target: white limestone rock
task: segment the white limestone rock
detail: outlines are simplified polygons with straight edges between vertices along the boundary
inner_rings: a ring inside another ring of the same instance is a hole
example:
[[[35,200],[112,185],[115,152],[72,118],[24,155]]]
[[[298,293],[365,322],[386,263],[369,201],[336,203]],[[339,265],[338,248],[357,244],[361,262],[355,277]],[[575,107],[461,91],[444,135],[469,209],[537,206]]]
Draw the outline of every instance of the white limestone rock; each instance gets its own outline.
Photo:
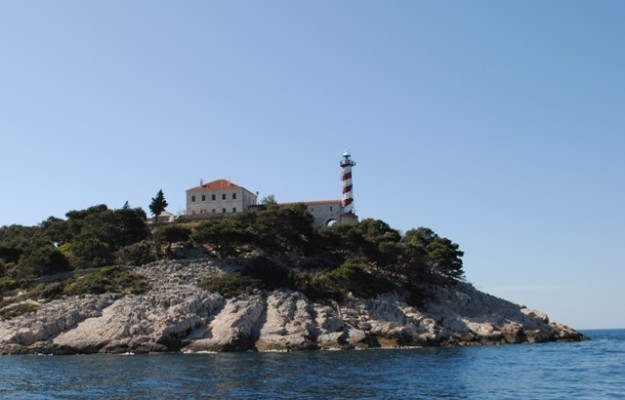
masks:
[[[299,350],[316,348],[313,339],[313,332],[315,325],[311,312],[312,307],[304,295],[298,292],[273,292],[266,297],[266,308],[261,318],[262,325],[258,331],[259,336],[255,343],[255,348],[260,351],[277,350]]]
[[[247,350],[252,343],[253,335],[253,330],[265,306],[263,299],[260,295],[255,295],[251,296],[241,296],[228,300],[221,312],[215,316],[205,331],[207,337],[194,340],[184,348],[184,351],[238,351]]]
[[[147,352],[154,351],[284,351],[310,349],[345,349],[375,347],[430,346],[540,342],[558,340],[580,340],[584,337],[571,328],[550,321],[545,314],[480,292],[468,284],[430,288],[429,301],[422,307],[409,306],[398,294],[387,294],[371,299],[349,298],[341,304],[331,300],[312,302],[301,293],[290,291],[257,292],[253,294],[227,299],[199,288],[198,284],[208,276],[236,270],[237,265],[219,264],[212,260],[154,262],[135,269],[151,282],[152,289],[145,294],[123,296],[112,294],[72,297],[34,304],[38,310],[0,322],[0,354],[33,353]]]

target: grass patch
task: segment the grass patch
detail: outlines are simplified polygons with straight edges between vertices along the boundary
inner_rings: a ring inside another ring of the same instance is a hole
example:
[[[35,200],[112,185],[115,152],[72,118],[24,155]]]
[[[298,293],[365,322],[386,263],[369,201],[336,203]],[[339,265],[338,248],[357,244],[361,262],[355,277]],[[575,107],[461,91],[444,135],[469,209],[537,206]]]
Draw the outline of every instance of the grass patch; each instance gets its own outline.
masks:
[[[40,299],[51,300],[56,299],[61,297],[65,294],[64,291],[65,283],[61,282],[53,282],[49,283],[40,283],[36,285],[26,293],[26,297],[33,299]]]
[[[6,320],[14,318],[21,315],[36,311],[40,307],[36,304],[30,303],[21,303],[16,305],[7,307],[0,309],[0,317],[2,320]]]
[[[0,279],[0,294],[1,296],[5,296],[10,293],[11,293],[16,289],[20,287],[20,282],[15,279],[11,277],[5,276]]]
[[[97,271],[80,277],[65,285],[63,291],[66,294],[72,296],[88,294],[119,293],[123,295],[128,294],[142,294],[149,290],[150,286],[143,276],[130,272],[127,268],[121,267],[103,267]]]

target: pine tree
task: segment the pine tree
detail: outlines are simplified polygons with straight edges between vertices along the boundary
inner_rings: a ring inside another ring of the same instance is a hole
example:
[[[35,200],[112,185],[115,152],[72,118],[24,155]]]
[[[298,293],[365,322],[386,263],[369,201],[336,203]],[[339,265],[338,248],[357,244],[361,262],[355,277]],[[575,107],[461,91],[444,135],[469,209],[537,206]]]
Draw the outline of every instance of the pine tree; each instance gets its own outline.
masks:
[[[165,199],[162,189],[157,192],[156,197],[152,198],[152,202],[149,206],[149,208],[154,217],[155,221],[157,219],[159,215],[163,212],[168,205],[167,201]]]

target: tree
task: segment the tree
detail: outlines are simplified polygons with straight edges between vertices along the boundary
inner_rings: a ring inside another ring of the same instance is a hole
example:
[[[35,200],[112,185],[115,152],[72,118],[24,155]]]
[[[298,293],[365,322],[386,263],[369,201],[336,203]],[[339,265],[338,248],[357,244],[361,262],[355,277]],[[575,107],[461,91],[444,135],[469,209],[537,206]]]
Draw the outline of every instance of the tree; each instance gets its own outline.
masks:
[[[17,264],[22,255],[30,246],[31,241],[35,237],[39,237],[41,229],[37,227],[27,227],[19,225],[13,225],[0,227],[0,260],[3,260],[7,263]]]
[[[63,254],[52,244],[40,238],[35,238],[21,257],[19,263],[19,269],[27,275],[38,277],[44,275],[67,271],[71,269],[67,260]]]
[[[448,239],[438,237],[431,244],[428,252],[431,265],[433,271],[452,281],[456,281],[464,279],[463,263],[461,257],[465,254],[459,250],[459,246]]]
[[[163,193],[162,189],[157,192],[156,197],[152,198],[152,203],[148,206],[155,219],[156,220],[161,213],[165,210],[168,205]]]
[[[128,265],[143,265],[155,260],[153,249],[153,242],[146,240],[144,240],[124,247],[118,250],[115,254],[115,262],[119,264]]]
[[[74,210],[66,213],[67,221],[52,217],[42,222],[38,228],[42,231],[43,238],[48,242],[57,245],[62,254],[66,256],[72,266],[79,268],[92,268],[113,263],[115,259],[114,253],[122,248],[147,239],[149,233],[146,223],[146,214],[141,208],[131,208],[127,202],[123,208],[115,210],[110,209],[104,204],[96,205],[84,210]]]
[[[261,205],[270,207],[279,205],[278,204],[276,199],[274,195],[272,194],[269,195],[264,197],[263,197],[260,202]]]
[[[39,226],[43,231],[45,237],[53,243],[61,244],[67,242],[71,239],[71,232],[68,224],[65,220],[51,216],[47,220],[43,221]]]
[[[377,266],[393,270],[399,256],[400,250],[399,244],[401,237],[400,233],[396,230],[391,228],[385,221],[369,218],[359,222],[359,228],[366,243],[362,250],[363,254],[369,259],[373,261]]]
[[[248,216],[255,217],[250,213],[240,213],[240,214],[219,220],[213,220],[205,221],[199,224],[191,235],[192,241],[198,245],[206,246],[217,253],[221,257],[233,256],[238,254],[238,247],[255,242],[255,235],[248,228],[248,222],[243,216]]]
[[[159,247],[166,242],[167,246],[167,256],[171,256],[171,249],[173,244],[179,242],[185,242],[189,240],[191,233],[191,229],[177,224],[172,224],[159,227],[154,233],[154,240]]]
[[[281,206],[269,207],[259,212],[255,221],[251,229],[255,234],[258,244],[265,250],[280,252],[288,252],[297,251],[306,252],[310,247],[311,242],[315,233],[312,226],[313,222],[313,217],[307,210],[306,206],[302,204],[295,204],[287,206]]]
[[[74,237],[78,235],[83,231],[84,227],[89,225],[89,220],[87,219],[89,216],[101,214],[110,211],[108,207],[104,204],[99,204],[83,210],[73,210],[66,213],[67,221],[65,229],[67,233],[68,241],[72,241]]]
[[[77,269],[97,268],[112,264],[114,260],[114,252],[110,245],[95,234],[90,232],[86,233],[83,233],[74,238],[69,247],[70,253],[70,258]]]
[[[406,274],[421,279],[430,279],[438,277],[442,277],[444,280],[452,282],[464,279],[464,275],[462,259],[464,253],[459,250],[459,246],[446,238],[440,237],[429,228],[422,227],[409,230],[402,239],[404,246],[405,265]]]
[[[120,228],[120,234],[118,247],[126,246],[145,240],[148,236],[149,231],[146,224],[146,216],[144,210],[141,208],[132,208],[126,203],[122,209],[115,210],[114,213],[119,221]]]

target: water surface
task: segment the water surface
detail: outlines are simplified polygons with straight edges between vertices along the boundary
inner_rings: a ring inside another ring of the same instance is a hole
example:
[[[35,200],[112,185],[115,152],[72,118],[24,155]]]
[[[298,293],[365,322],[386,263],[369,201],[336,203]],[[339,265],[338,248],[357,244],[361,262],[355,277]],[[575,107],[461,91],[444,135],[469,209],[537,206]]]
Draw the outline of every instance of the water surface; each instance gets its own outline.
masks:
[[[201,354],[40,356],[0,356],[0,399],[96,399],[111,398],[144,399],[403,399],[608,399],[625,398],[625,330],[584,331],[594,339],[586,342],[447,348],[427,348],[394,350],[382,349],[355,351],[315,351],[284,353],[235,353]]]

